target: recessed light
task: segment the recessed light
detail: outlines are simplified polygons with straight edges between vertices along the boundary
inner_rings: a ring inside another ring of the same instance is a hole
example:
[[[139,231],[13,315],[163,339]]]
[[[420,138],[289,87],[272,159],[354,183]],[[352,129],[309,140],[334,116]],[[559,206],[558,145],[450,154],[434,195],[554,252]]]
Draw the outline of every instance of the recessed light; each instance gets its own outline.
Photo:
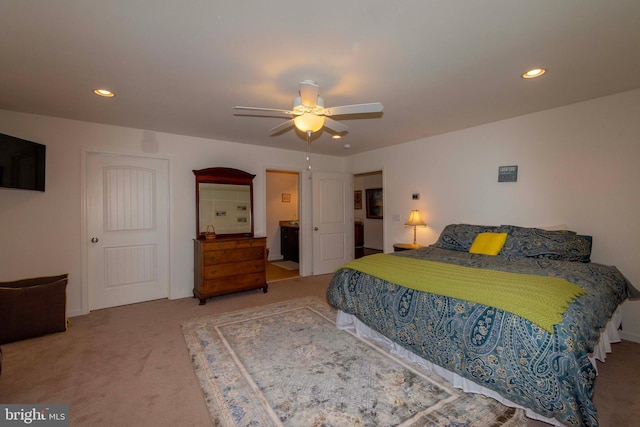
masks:
[[[343,145],[343,148],[346,149],[350,149],[351,147],[351,145],[347,143]]]
[[[114,97],[115,95],[114,93],[106,89],[97,89],[93,92],[97,95],[104,97]]]
[[[530,79],[535,78],[541,76],[547,72],[548,71],[544,68],[534,68],[522,74],[521,78]]]

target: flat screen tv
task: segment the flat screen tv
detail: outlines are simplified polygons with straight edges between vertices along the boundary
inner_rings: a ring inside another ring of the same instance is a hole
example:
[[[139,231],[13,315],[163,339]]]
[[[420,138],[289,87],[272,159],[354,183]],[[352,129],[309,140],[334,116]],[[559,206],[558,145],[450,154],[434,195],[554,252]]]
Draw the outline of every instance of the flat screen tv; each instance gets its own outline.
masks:
[[[37,143],[4,134],[0,134],[0,187],[29,190],[41,191],[45,191],[46,146],[42,144]]]

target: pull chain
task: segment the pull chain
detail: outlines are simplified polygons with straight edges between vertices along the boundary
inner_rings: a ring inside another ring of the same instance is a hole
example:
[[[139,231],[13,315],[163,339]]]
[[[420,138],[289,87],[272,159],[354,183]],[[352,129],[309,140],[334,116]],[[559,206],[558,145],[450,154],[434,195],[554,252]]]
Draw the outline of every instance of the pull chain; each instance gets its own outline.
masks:
[[[308,163],[308,165],[307,170],[311,170],[310,151],[311,143],[311,139],[312,131],[308,130],[307,133],[307,154],[306,159]]]

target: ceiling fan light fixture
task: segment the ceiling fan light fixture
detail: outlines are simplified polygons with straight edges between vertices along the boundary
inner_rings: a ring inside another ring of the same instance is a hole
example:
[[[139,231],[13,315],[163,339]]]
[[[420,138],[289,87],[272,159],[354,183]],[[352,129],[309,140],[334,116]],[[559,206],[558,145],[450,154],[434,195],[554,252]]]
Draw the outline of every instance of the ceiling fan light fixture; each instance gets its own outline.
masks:
[[[382,103],[378,102],[361,104],[345,105],[329,108],[325,108],[324,100],[318,95],[318,86],[314,81],[306,80],[299,83],[299,96],[294,98],[291,111],[277,108],[253,107],[236,106],[235,109],[267,111],[285,114],[292,118],[271,129],[272,136],[283,132],[293,127],[306,134],[310,143],[311,134],[320,130],[325,126],[330,133],[342,135],[348,131],[348,127],[329,116],[339,116],[351,114],[361,114],[380,113],[383,109]]]
[[[305,105],[302,102],[301,97],[296,97],[293,102],[292,110],[294,114],[301,114],[309,112],[313,112],[317,115],[322,115],[324,112],[324,101],[321,97],[317,97],[317,101],[315,106]]]
[[[323,116],[319,116],[315,114],[306,112],[300,115],[299,115],[294,118],[294,123],[297,129],[305,133],[309,131],[314,132],[319,131],[324,125],[325,120]]]
[[[301,98],[299,97],[295,97],[293,103],[292,110],[294,114],[301,114],[305,112],[306,110],[304,106],[302,105]]]

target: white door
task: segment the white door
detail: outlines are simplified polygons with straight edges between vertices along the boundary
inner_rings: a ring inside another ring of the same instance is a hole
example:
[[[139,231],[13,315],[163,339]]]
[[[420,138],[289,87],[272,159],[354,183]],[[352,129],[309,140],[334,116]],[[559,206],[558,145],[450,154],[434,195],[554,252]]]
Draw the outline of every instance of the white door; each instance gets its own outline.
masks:
[[[353,178],[350,174],[327,173],[313,172],[312,177],[313,207],[313,275],[330,273],[343,264],[353,258],[354,247],[353,224]]]
[[[169,263],[168,202],[168,160],[132,156],[97,154],[87,154],[86,167],[88,289],[89,310],[93,310],[168,297],[169,281],[168,267]]]

